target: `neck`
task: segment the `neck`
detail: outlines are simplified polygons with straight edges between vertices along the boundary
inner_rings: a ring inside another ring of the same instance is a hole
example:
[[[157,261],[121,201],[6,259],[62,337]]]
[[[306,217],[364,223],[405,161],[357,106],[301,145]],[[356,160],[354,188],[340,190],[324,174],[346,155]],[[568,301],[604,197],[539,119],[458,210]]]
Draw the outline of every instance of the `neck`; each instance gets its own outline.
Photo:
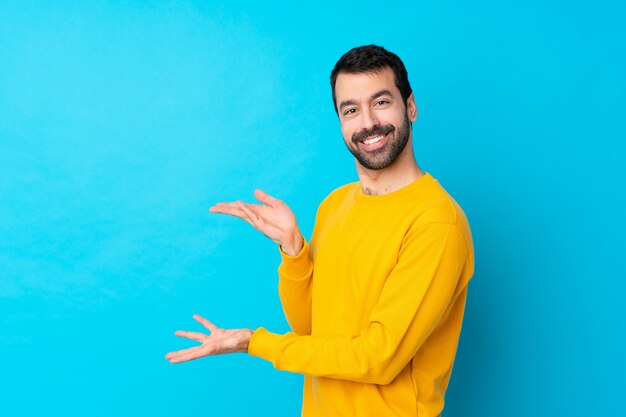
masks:
[[[367,195],[381,195],[391,193],[407,186],[423,176],[424,174],[417,164],[413,155],[413,151],[411,146],[407,146],[406,148],[394,163],[388,167],[380,170],[371,170],[361,166],[357,161],[357,172],[363,193]]]

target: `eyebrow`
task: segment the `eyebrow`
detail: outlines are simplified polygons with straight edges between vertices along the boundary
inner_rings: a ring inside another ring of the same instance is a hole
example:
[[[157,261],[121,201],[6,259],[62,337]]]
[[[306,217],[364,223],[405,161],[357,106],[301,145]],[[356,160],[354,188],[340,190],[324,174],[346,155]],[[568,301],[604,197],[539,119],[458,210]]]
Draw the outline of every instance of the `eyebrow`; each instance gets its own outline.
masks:
[[[370,100],[374,100],[382,96],[387,95],[392,96],[392,94],[389,90],[385,89],[383,89],[373,94],[370,98]],[[341,111],[345,107],[351,105],[356,104],[356,101],[349,99],[351,100],[342,101],[340,104],[339,108]]]

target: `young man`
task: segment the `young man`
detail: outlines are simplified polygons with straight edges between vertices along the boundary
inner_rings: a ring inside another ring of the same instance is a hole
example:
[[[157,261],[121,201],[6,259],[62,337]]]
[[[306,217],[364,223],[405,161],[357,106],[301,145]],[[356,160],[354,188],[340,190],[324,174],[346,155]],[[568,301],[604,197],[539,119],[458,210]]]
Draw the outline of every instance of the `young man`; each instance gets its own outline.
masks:
[[[166,355],[171,362],[181,362],[220,353],[243,352],[269,360],[278,369],[305,374],[302,416],[439,416],[442,410],[460,333],[468,284],[474,269],[474,255],[470,229],[463,211],[431,175],[420,170],[413,155],[412,122],[416,120],[417,110],[405,67],[397,56],[378,46],[370,45],[349,50],[337,63],[331,74],[333,99],[346,145],[355,158],[359,182],[348,184],[332,192],[320,205],[310,244],[303,239],[293,213],[285,203],[258,190],[254,194],[262,204],[219,203],[210,210],[242,218],[279,245],[283,261],[279,267],[279,291],[284,311],[293,331],[282,336],[263,329],[219,329],[203,317],[194,317],[212,333],[175,332],[180,336],[199,341],[202,345]]]

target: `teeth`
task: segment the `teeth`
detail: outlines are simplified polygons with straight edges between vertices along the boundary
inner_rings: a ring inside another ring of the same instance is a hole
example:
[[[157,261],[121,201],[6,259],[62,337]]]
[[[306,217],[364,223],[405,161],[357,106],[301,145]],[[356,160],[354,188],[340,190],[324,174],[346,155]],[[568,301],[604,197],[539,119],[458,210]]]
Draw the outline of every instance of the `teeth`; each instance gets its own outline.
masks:
[[[364,144],[369,145],[379,142],[381,139],[382,141],[382,136],[379,136],[374,138],[366,140],[363,142]]]

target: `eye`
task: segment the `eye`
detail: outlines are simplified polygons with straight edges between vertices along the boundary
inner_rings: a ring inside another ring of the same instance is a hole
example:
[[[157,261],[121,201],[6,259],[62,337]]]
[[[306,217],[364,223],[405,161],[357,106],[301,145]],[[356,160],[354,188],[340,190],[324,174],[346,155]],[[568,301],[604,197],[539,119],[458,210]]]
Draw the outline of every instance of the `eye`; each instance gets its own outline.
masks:
[[[357,111],[356,110],[355,108],[350,108],[346,110],[345,110],[343,114],[344,116],[348,116],[353,114]]]
[[[379,100],[375,102],[375,106],[382,106],[390,103],[388,102],[390,101],[382,99],[384,100]]]

